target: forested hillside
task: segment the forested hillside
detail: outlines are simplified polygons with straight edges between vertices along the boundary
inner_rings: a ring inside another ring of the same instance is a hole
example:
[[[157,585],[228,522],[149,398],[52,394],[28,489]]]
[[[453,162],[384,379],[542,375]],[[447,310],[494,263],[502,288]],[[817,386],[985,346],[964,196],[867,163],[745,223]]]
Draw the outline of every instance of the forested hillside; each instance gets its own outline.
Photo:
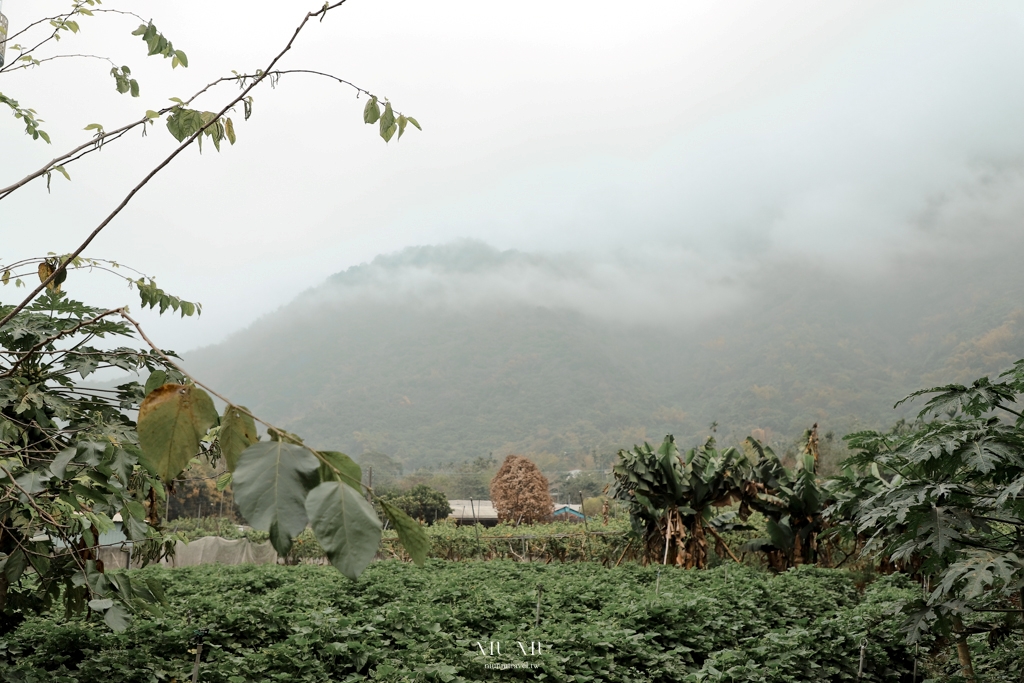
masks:
[[[837,438],[857,428],[882,427],[916,411],[889,408],[906,393],[929,384],[966,380],[1004,368],[1024,354],[1024,276],[991,258],[960,263],[969,278],[953,277],[945,265],[839,276],[818,268],[766,268],[750,278],[743,300],[697,316],[692,302],[680,299],[677,310],[640,320],[602,308],[600,291],[589,300],[561,295],[589,277],[569,260],[493,249],[471,242],[409,249],[342,272],[219,345],[185,354],[188,366],[199,377],[315,445],[356,455],[374,449],[395,456],[409,469],[512,452],[529,454],[547,468],[606,464],[618,448],[673,432],[683,444],[702,438],[716,421],[720,439],[740,438],[759,428],[767,441],[786,447],[815,421]]]

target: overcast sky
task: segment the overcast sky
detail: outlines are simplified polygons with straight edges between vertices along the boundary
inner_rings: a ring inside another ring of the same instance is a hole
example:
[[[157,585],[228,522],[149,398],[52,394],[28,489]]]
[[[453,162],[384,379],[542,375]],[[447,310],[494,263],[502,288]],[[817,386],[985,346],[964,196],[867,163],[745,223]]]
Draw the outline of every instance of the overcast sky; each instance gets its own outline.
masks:
[[[276,89],[260,88],[250,121],[235,113],[238,144],[221,152],[189,150],[155,178],[89,248],[88,255],[121,261],[156,277],[163,288],[206,305],[201,320],[146,320],[160,344],[180,350],[215,342],[340,270],[409,245],[437,244],[468,236],[502,248],[575,254],[599,264],[652,268],[714,288],[760,270],[803,262],[850,273],[891,268],[908,254],[943,259],[970,249],[990,249],[1020,231],[1024,194],[1024,5],[1018,2],[729,2],[529,0],[510,5],[469,0],[351,0],[303,32],[280,66],[328,71],[388,98],[425,127],[387,145],[360,119],[364,101],[342,86],[309,75],[284,76]],[[190,59],[187,71],[146,55],[133,18],[109,15],[82,20],[82,34],[59,41],[59,52],[107,55],[131,68],[143,87],[139,100],[116,94],[105,61],[67,60],[0,76],[0,91],[39,111],[54,145],[30,141],[14,118],[0,111],[0,187],[89,137],[82,127],[95,121],[111,129],[234,70],[250,72],[267,64],[315,2],[110,2],[104,4],[149,16]],[[0,262],[73,248],[175,144],[159,122],[145,139],[135,133],[68,167],[74,181],[37,182],[0,202]],[[97,305],[139,304],[120,284],[102,276],[74,275],[66,287]],[[69,2],[5,0],[12,31]],[[235,91],[225,84],[198,103],[214,110]]]

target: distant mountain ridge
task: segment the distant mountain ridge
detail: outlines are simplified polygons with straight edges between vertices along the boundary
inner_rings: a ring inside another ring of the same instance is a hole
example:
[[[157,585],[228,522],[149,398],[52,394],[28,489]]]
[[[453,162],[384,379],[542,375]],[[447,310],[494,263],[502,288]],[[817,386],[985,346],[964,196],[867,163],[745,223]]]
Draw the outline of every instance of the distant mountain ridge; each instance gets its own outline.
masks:
[[[996,260],[973,273],[967,285],[938,264],[854,283],[809,268],[760,273],[744,303],[694,317],[686,315],[683,301],[675,323],[671,313],[642,322],[615,323],[612,303],[602,309],[606,297],[630,283],[630,271],[609,275],[577,255],[553,256],[498,250],[476,241],[411,248],[341,272],[221,344],[185,354],[188,367],[219,390],[315,445],[356,455],[373,449],[395,456],[412,469],[490,454],[524,453],[549,464],[606,461],[617,448],[672,432],[686,444],[706,437],[711,421],[718,421],[720,438],[737,439],[758,428],[770,439],[785,445],[813,422],[840,435],[863,427],[884,427],[916,408],[893,411],[890,406],[908,392],[931,384],[962,381],[1005,368],[1024,353],[1024,275]]]

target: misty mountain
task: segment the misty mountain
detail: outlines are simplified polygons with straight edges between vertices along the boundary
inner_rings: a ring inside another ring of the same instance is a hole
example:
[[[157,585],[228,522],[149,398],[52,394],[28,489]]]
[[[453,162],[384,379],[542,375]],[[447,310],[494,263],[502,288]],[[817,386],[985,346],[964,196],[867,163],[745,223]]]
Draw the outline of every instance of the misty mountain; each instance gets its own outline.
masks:
[[[840,436],[856,429],[884,427],[920,409],[920,405],[895,411],[892,404],[914,389],[1000,371],[1024,354],[1023,278],[1008,247],[1002,255],[962,253],[830,272],[826,267],[794,260],[726,276],[695,268],[689,258],[646,262],[501,251],[475,241],[408,249],[341,272],[220,344],[186,353],[186,363],[196,376],[315,446],[358,454],[377,450],[397,457],[410,468],[514,452],[569,466],[589,455],[605,463],[616,449],[672,432],[686,445],[707,436],[710,422],[719,422],[719,438],[738,440],[758,428],[769,442],[786,446],[814,422]]]

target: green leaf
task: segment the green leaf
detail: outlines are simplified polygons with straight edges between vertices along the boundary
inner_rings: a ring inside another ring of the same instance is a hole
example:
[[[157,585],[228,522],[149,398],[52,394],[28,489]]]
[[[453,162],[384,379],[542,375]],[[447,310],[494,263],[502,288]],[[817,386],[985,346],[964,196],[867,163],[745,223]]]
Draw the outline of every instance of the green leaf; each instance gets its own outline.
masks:
[[[183,67],[188,68],[188,58],[184,52],[180,50],[176,50],[174,54],[178,61]]]
[[[52,475],[58,479],[64,479],[67,467],[77,454],[77,449],[74,447],[70,447],[63,450],[54,457],[50,464],[49,469]]]
[[[208,394],[198,387],[174,384],[166,384],[152,391],[140,405],[137,429],[144,462],[165,481],[170,481],[183,471],[191,459],[199,452],[201,439],[216,422],[218,417],[213,403]]]
[[[71,180],[70,176],[62,164],[54,167],[54,169],[62,174],[67,180]]]
[[[148,377],[144,387],[144,394],[148,396],[151,392],[167,383],[167,373],[163,370],[156,370]]]
[[[226,135],[231,145],[234,145],[236,141],[236,136],[232,119],[227,117],[225,120],[225,129]]]
[[[378,549],[381,536],[382,525],[368,502],[351,487],[337,482],[324,482],[311,491],[306,501],[306,510],[315,535],[333,565],[348,578],[355,579],[369,565]]]
[[[88,601],[89,608],[95,611],[105,611],[114,605],[113,600],[108,598],[102,599],[95,599]]]
[[[393,112],[391,104],[388,102],[385,106],[385,110],[383,114],[380,118],[380,135],[387,143],[397,130],[397,122]]]
[[[416,119],[410,116],[411,117],[407,117],[408,122],[410,123],[419,130],[422,131],[421,125],[420,125]]]
[[[231,472],[223,472],[216,480],[216,487],[217,491],[221,492],[227,489],[230,485],[232,481],[233,477]]]
[[[236,502],[243,515],[254,528],[269,532],[271,543],[282,557],[288,554],[294,537],[303,531],[308,521],[305,502],[307,493],[318,483],[319,460],[305,447],[280,441],[255,443],[241,454],[233,474],[233,489]]]
[[[363,114],[365,124],[371,124],[377,122],[380,117],[380,110],[377,98],[372,96],[365,106]]]
[[[408,122],[408,118],[403,115],[400,115],[397,120],[398,126],[398,140],[400,140],[404,132]]]
[[[783,551],[789,551],[793,546],[795,537],[792,529],[787,524],[780,524],[770,518],[766,520],[766,529],[774,546]]]
[[[130,85],[130,93],[132,97],[139,97],[140,93],[140,90],[138,81],[132,78],[129,83]]]
[[[362,492],[361,484],[362,478],[361,467],[348,456],[340,452],[326,451],[321,451],[320,454],[333,465],[334,470],[325,463],[321,462],[320,467],[320,478],[321,482],[334,481],[340,481],[351,486],[358,492]],[[341,472],[342,476],[335,474],[335,469]]]
[[[380,500],[379,503],[396,531],[400,541],[416,565],[422,566],[427,558],[430,547],[430,542],[422,525],[404,512],[385,500]]]
[[[124,631],[129,626],[131,619],[129,612],[120,604],[115,604],[105,611],[103,617],[104,621],[113,631],[118,632]]]
[[[219,436],[221,451],[225,458],[229,469],[233,472],[237,466],[241,454],[258,440],[257,428],[253,419],[243,406],[241,410],[237,407],[228,405],[221,420]]]

